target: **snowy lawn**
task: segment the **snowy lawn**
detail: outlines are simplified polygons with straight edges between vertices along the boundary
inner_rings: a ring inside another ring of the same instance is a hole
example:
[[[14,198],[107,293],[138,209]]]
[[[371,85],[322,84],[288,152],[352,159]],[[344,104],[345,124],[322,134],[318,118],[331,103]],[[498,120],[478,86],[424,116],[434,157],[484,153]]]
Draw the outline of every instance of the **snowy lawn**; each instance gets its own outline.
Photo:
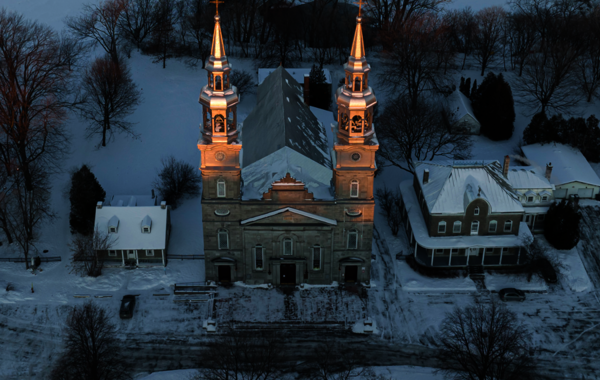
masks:
[[[544,292],[548,290],[548,286],[544,280],[535,274],[534,274],[529,282],[527,279],[528,275],[526,273],[510,274],[500,274],[496,273],[492,274],[486,271],[485,278],[485,284],[487,289],[495,292],[505,288],[515,288],[528,291]]]
[[[416,272],[404,261],[398,261],[396,264],[398,279],[404,291],[413,292],[438,292],[442,293],[449,292],[474,292],[477,290],[475,284],[468,276],[466,277],[459,276],[454,278],[435,278],[422,275]]]
[[[563,285],[564,288],[574,292],[587,292],[593,290],[594,287],[582,262],[578,250],[579,244],[570,250],[557,250],[546,240],[544,236],[540,234],[535,237],[546,250],[549,257],[554,258],[561,263],[562,267],[557,269],[559,280]]]

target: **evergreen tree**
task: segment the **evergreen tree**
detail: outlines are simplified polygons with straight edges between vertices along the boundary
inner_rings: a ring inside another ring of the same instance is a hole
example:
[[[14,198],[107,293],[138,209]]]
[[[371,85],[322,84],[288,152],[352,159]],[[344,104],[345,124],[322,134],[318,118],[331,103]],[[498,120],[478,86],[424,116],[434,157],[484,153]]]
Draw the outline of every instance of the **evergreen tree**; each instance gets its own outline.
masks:
[[[73,173],[71,179],[70,199],[71,205],[69,220],[70,224],[71,233],[78,233],[84,235],[89,235],[93,233],[94,229],[95,207],[98,201],[104,201],[106,194],[95,176],[85,164],[80,169]]]
[[[310,105],[322,109],[329,110],[331,103],[331,88],[330,84],[326,83],[326,77],[323,68],[314,64],[310,72],[309,91],[310,100],[309,101]]]
[[[470,77],[466,79],[464,87],[463,94],[468,98],[470,98],[471,84],[471,79]]]
[[[537,143],[545,140],[545,127],[548,121],[547,115],[543,112],[539,112],[533,116],[530,122],[523,132],[523,138],[524,142],[528,145]]]
[[[464,93],[465,83],[465,78],[461,76],[459,87],[459,91]]]
[[[481,133],[494,141],[510,139],[514,130],[514,123],[515,119],[514,102],[510,85],[506,82],[501,73],[497,76],[489,72],[475,93],[477,94],[472,94],[472,105],[475,116],[479,121],[481,125]]]
[[[579,224],[581,217],[578,205],[576,201],[563,199],[559,203],[555,203],[551,205],[547,213],[544,223],[544,234],[547,240],[557,249],[565,250],[573,248],[578,242],[580,237],[579,232]]]
[[[473,83],[473,85],[470,93],[471,97],[472,98],[477,91],[477,79],[475,79]]]

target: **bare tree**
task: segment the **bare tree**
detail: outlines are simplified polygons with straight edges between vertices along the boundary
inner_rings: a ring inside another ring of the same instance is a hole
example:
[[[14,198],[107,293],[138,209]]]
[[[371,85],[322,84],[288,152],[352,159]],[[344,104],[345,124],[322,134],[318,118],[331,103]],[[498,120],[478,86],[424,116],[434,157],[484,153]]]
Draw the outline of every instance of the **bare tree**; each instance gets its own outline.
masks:
[[[100,256],[100,251],[107,251],[116,243],[116,239],[114,239],[107,233],[100,231],[96,228],[95,232],[87,236],[77,234],[69,247],[72,253],[71,262],[72,273],[94,277],[101,276],[104,263]]]
[[[165,201],[174,208],[176,208],[180,200],[186,196],[196,196],[200,194],[201,175],[198,169],[183,161],[178,161],[173,156],[169,156],[161,160],[163,167],[158,174],[158,178],[154,183],[155,188],[157,189],[164,201]]]
[[[118,46],[122,37],[120,26],[121,20],[128,5],[127,0],[106,0],[96,4],[85,4],[83,7],[83,14],[78,17],[68,17],[66,20],[66,25],[79,39],[90,40],[91,44],[101,46],[114,62],[118,62]]]
[[[53,380],[70,380],[74,379],[85,380],[120,380],[131,379],[124,357],[121,353],[121,346],[116,337],[116,326],[109,321],[111,317],[108,311],[90,301],[82,305],[75,306],[68,316],[64,330],[64,340],[65,350],[59,358],[49,377]]]
[[[67,107],[73,103],[69,96],[73,90],[71,66],[79,53],[70,48],[72,41],[63,41],[50,28],[31,21],[24,20],[22,16],[0,9],[0,161],[10,177],[17,170],[22,173],[27,190],[33,190],[32,165],[45,166],[46,171],[60,171],[62,159],[68,150],[68,139],[64,129],[64,122],[67,117]]]
[[[138,136],[133,132],[133,123],[127,121],[126,117],[133,113],[134,109],[140,102],[140,93],[132,79],[125,62],[116,62],[107,57],[103,58],[97,58],[86,72],[83,78],[82,88],[86,100],[78,106],[81,116],[90,122],[87,131],[87,139],[98,134],[102,136],[100,146],[106,146],[107,140],[111,139],[115,131],[128,134],[134,137]]]
[[[121,33],[126,39],[135,44],[138,49],[140,49],[145,40],[149,37],[156,25],[157,19],[154,15],[156,4],[156,0],[128,0],[119,20],[119,26]]]
[[[301,371],[299,379],[316,380],[339,380],[362,379],[371,379],[375,378],[374,373],[370,367],[364,365],[364,359],[359,352],[350,349],[339,341],[331,338],[324,338],[314,351],[314,360],[310,360],[310,367],[308,371]]]
[[[204,0],[191,0],[184,22],[183,27],[187,28],[188,32],[192,37],[195,46],[190,50],[191,60],[186,61],[190,65],[195,67],[201,61],[201,67],[204,68],[206,61],[210,55],[211,49],[211,42],[210,27],[212,24],[211,14],[208,10]]]
[[[488,305],[480,303],[464,307],[456,307],[452,312],[447,314],[441,326],[440,337],[442,352],[449,364],[443,371],[449,378],[459,380],[469,380],[508,379],[515,380],[532,378],[534,367],[534,360],[528,355],[531,347],[531,335],[525,326],[519,324],[515,314],[502,305],[493,302]]]
[[[151,39],[152,37],[151,44],[152,45],[151,52],[155,58],[153,63],[162,62],[163,68],[166,68],[166,60],[172,56],[174,48],[175,36],[175,0],[158,0],[157,6],[155,11],[156,25],[152,30]]]
[[[472,54],[474,46],[475,38],[477,27],[477,21],[471,7],[468,6],[460,10],[452,10],[445,15],[445,22],[450,28],[450,32],[457,51],[463,53],[463,58],[461,70],[464,70],[467,57]]]
[[[397,191],[393,191],[385,186],[376,190],[375,197],[377,199],[377,203],[381,209],[382,215],[386,217],[388,225],[395,237],[398,233],[402,222],[401,213],[401,194]]]
[[[420,97],[414,107],[407,97],[402,96],[397,99],[388,103],[378,121],[377,134],[380,141],[380,154],[392,165],[414,174],[413,161],[431,160],[437,157],[443,157],[451,159],[465,159],[470,157],[470,151],[472,143],[470,136],[454,128],[454,134],[451,129],[451,122],[445,117],[443,108],[437,103]]]
[[[200,363],[202,368],[193,380],[227,380],[231,379],[244,380],[277,380],[282,378],[281,362],[282,358],[281,341],[276,335],[267,333],[253,334],[233,330],[221,336],[209,344],[208,354],[202,357]]]
[[[498,52],[500,47],[500,42],[503,32],[503,28],[506,16],[506,12],[501,6],[491,6],[481,10],[475,15],[477,26],[474,41],[474,54],[481,65],[481,76],[484,76],[485,70],[493,60]]]
[[[577,68],[582,89],[586,97],[587,103],[591,102],[592,98],[598,95],[598,90],[600,87],[600,7],[595,7],[586,19],[586,27],[587,33],[582,37],[587,40],[586,47],[582,55],[581,59],[577,61]]]

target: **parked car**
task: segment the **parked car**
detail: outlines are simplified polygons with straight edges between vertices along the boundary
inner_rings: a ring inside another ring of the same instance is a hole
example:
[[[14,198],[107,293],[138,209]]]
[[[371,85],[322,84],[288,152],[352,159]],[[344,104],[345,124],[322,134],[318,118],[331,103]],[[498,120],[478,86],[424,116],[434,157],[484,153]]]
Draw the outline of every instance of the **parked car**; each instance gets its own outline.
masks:
[[[499,291],[499,295],[501,300],[505,301],[521,301],[521,302],[525,300],[525,296],[524,292],[518,289],[512,288],[506,288]]]
[[[133,317],[133,312],[135,305],[136,301],[135,296],[131,295],[126,295],[122,298],[121,305],[119,315],[121,319],[129,319]]]
[[[542,278],[549,283],[555,283],[558,281],[556,272],[554,268],[547,258],[540,258],[534,262],[534,267],[539,269]]]

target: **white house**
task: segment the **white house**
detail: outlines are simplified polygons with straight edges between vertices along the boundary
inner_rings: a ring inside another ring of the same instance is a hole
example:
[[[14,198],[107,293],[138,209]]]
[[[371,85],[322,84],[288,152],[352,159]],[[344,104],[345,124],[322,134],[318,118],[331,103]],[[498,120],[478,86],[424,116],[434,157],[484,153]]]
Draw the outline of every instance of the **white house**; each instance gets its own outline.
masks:
[[[458,89],[448,96],[447,101],[447,105],[450,112],[454,114],[456,121],[454,124],[455,127],[459,127],[466,128],[469,134],[480,134],[481,125],[474,115],[470,100],[460,91]]]
[[[570,146],[556,143],[549,144],[534,144],[521,147],[530,164],[540,170],[546,166],[548,173],[546,176],[550,178],[550,183],[555,186],[554,193],[554,197],[558,199],[565,198],[572,195],[577,195],[581,198],[593,198],[600,192],[600,179],[594,170],[579,150]]]
[[[108,250],[98,251],[99,257],[104,261],[106,266],[123,266],[127,265],[146,266],[166,265],[169,238],[170,234],[170,207],[163,201],[159,206],[153,205],[138,206],[138,202],[144,203],[153,202],[143,196],[115,196],[106,203],[111,204],[116,200],[115,205],[105,205],[99,201],[96,208],[95,223],[95,229],[101,233],[107,233],[111,238],[111,244]]]

